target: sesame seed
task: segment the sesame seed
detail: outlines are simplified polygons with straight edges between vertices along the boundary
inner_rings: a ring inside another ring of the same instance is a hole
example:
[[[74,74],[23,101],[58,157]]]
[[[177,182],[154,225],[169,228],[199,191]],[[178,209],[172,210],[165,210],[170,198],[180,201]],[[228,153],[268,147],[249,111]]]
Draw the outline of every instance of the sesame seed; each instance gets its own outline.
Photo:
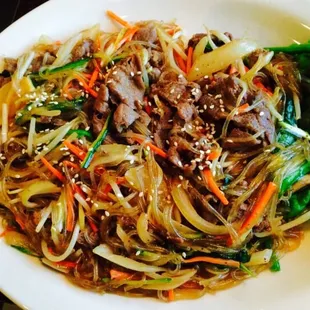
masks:
[[[206,104],[203,106],[205,110],[207,109],[207,105]]]
[[[258,114],[261,116],[265,115],[264,114],[264,112],[262,111]]]
[[[180,184],[178,184],[177,187],[179,188],[183,185]]]
[[[184,252],[182,252],[182,257],[185,258],[186,258],[186,253]]]
[[[119,72],[116,71],[113,71],[112,74],[115,75]]]
[[[200,165],[199,167],[198,165],[199,170],[203,170],[204,168],[204,167]]]
[[[204,79],[208,79],[209,77],[210,76],[206,75],[205,74]]]
[[[169,140],[166,140],[166,142],[169,146],[170,144]]]
[[[147,151],[150,151],[150,146],[148,146],[146,147]]]
[[[223,104],[223,100],[221,98],[219,101],[220,104]]]
[[[233,143],[233,140],[229,139],[228,138],[227,142],[232,143]]]
[[[139,249],[136,253],[136,256],[138,256],[142,253],[141,252]]]
[[[222,98],[222,95],[220,94],[217,95],[213,98],[217,99]]]
[[[149,198],[150,201],[154,200],[153,199],[152,195],[150,195]]]
[[[176,148],[178,145],[178,143],[176,141],[173,143]]]
[[[14,176],[17,178],[21,178],[21,176],[17,174],[17,175]]]
[[[130,74],[133,78],[135,74],[134,73],[134,72],[130,72]]]
[[[75,174],[74,178],[79,178],[79,174]]]
[[[107,217],[111,215],[110,214],[108,211],[105,211],[105,214]]]
[[[181,175],[179,175],[179,179],[182,180],[185,178]]]
[[[181,161],[178,161],[178,164],[181,168],[183,166]]]
[[[210,107],[210,109],[214,109],[214,105],[210,105],[209,109]]]
[[[139,196],[141,199],[144,195],[144,193],[142,192],[141,193],[140,191]]]
[[[175,90],[173,87],[170,91],[171,95],[172,94],[176,91]]]
[[[137,75],[141,75],[143,73],[141,71],[137,71]]]
[[[197,178],[201,181],[202,179],[199,175]]]
[[[221,108],[221,112],[225,112],[225,109],[223,108]]]

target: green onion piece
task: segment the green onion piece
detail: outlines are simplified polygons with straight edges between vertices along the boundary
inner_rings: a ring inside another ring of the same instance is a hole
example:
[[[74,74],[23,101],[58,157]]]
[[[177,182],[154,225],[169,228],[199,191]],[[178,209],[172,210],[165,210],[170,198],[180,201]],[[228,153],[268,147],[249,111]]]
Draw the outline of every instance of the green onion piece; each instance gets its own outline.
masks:
[[[279,125],[284,128],[289,132],[297,137],[301,138],[305,138],[309,140],[310,140],[310,134],[305,131],[297,127],[296,127],[284,122],[279,122]]]
[[[34,78],[44,79],[45,77],[46,76],[54,74],[71,70],[76,70],[83,69],[87,64],[90,60],[92,58],[85,58],[72,62],[71,62],[63,66],[52,69],[47,69],[35,74],[32,74],[31,77]]]
[[[95,141],[94,141],[89,150],[84,160],[81,165],[81,167],[87,169],[89,166],[97,150],[103,142],[105,139],[108,133],[110,124],[112,117],[112,111],[108,116],[102,130]]]
[[[111,279],[106,277],[104,278],[102,278],[101,281],[105,283],[107,283],[111,281]]]
[[[21,252],[22,253],[32,256],[36,257],[40,257],[40,256],[34,253],[28,249],[21,246],[18,246],[12,245],[10,246],[17,250]]]
[[[271,263],[270,270],[273,272],[279,272],[281,269],[280,263],[278,257],[274,254],[273,254],[271,259],[272,265]]]
[[[163,278],[161,279],[142,280],[134,280],[124,281],[124,284],[128,285],[132,285],[133,286],[142,284],[145,285],[153,285],[158,284],[169,283],[173,280],[170,278]]]
[[[308,43],[305,43],[301,44],[292,44],[288,46],[272,47],[266,47],[265,49],[276,52],[281,52],[290,54],[301,53],[309,53],[310,51],[310,44]]]
[[[91,132],[90,132],[86,130],[80,129],[76,129],[74,130],[72,129],[68,131],[68,135],[70,135],[74,133],[76,133],[79,139],[80,138],[84,136],[90,139],[91,140],[93,140],[93,136],[92,136]]]
[[[255,277],[255,274],[248,268],[242,263],[240,263],[240,270],[241,270],[246,273],[253,277]]]

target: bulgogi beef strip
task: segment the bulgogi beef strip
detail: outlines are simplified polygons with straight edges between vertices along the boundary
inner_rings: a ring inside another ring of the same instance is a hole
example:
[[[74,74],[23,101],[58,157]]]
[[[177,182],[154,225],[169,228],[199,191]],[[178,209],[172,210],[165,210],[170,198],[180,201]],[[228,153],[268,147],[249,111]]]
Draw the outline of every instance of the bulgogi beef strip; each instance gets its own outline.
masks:
[[[80,59],[84,57],[88,57],[89,56],[95,52],[95,49],[93,40],[89,39],[85,39],[80,43],[75,46],[72,52],[72,60],[75,61]]]
[[[108,100],[109,102],[109,91],[105,84],[101,84],[98,94],[98,96],[93,106],[93,111],[92,124],[94,133],[97,135],[102,131],[103,127],[108,116],[111,111],[109,105]]]
[[[201,96],[201,92],[200,87],[198,84],[192,82],[188,82],[183,76],[179,75],[172,71],[166,71],[161,74],[159,81],[151,86],[151,97],[157,96],[171,107],[176,108],[179,117],[187,122],[197,115],[197,110],[194,104],[198,101]]]
[[[133,38],[133,40],[140,41],[142,41],[150,43],[155,43],[157,40],[157,33],[156,28],[154,22],[150,21],[148,22],[144,22],[137,24],[140,26],[138,31],[135,34]]]
[[[216,121],[225,120],[230,112],[234,109],[239,95],[242,92],[240,87],[231,76],[224,78],[220,77],[215,79],[210,85],[206,84],[208,87],[202,87],[203,94],[199,101],[200,111],[204,111],[199,115],[206,121]],[[275,129],[274,124],[271,118],[271,113],[264,103],[262,102],[252,110],[248,112],[237,114],[232,119],[232,125],[238,128],[246,133],[253,134],[261,133],[264,138],[265,143],[269,144],[273,142],[275,138]],[[249,93],[242,98],[241,105],[247,103],[251,104],[254,98],[253,94]],[[258,144],[252,140],[252,142],[248,144],[248,147]],[[238,130],[237,135],[239,136],[242,134]],[[226,140],[225,145],[226,147],[227,145]]]

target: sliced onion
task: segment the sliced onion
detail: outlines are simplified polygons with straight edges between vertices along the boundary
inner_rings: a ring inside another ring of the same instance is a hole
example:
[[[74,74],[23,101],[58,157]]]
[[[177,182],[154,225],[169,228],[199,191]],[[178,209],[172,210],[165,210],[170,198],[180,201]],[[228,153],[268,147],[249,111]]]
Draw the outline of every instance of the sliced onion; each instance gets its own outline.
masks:
[[[65,260],[72,252],[79,236],[80,228],[79,224],[77,223],[72,234],[72,237],[69,244],[67,249],[66,250],[62,255],[58,256],[52,255],[48,249],[48,248],[47,244],[45,240],[42,240],[41,245],[42,251],[45,257],[52,262],[59,262]]]
[[[204,54],[197,58],[192,67],[188,75],[188,79],[191,81],[196,80],[205,76],[208,76],[214,73],[227,68],[230,64],[239,59],[244,57],[257,49],[258,45],[254,42],[249,40],[241,39],[232,41],[206,54]]]
[[[279,228],[283,231],[285,231],[297,226],[298,226],[310,220],[310,211],[309,211],[305,213],[292,221],[289,222],[280,226]]]
[[[52,201],[49,206],[45,208],[42,212],[41,217],[41,219],[36,228],[35,230],[38,234],[40,232],[46,221],[50,215],[52,211],[52,205],[56,202]]]
[[[180,276],[172,278],[170,279],[172,279],[169,283],[155,284],[145,285],[142,287],[143,289],[158,290],[170,290],[178,288],[180,286],[188,281],[196,274],[197,270],[193,269],[188,269],[190,270],[183,270],[184,274]]]
[[[9,111],[8,104],[6,103],[2,103],[2,126],[1,139],[1,143],[5,143],[7,141],[8,137],[8,125]]]
[[[140,239],[146,244],[150,243],[154,240],[150,233],[148,231],[148,217],[146,213],[141,213],[137,222],[137,232]]]
[[[108,246],[104,244],[101,244],[94,249],[93,252],[94,253],[118,265],[128,269],[133,270],[140,272],[148,272],[148,273],[165,271],[166,269],[161,267],[153,266],[148,265],[123,256],[114,254]]]
[[[182,187],[178,187],[175,183],[172,186],[172,196],[177,206],[182,214],[186,219],[190,223],[199,230],[212,235],[221,235],[228,234],[228,230],[227,227],[223,226],[216,225],[207,221],[200,217],[191,203],[187,194]]]
[[[38,206],[36,203],[30,202],[31,197],[36,196],[34,195],[51,194],[62,192],[60,191],[62,190],[53,183],[49,181],[38,181],[38,182],[31,184],[27,187],[24,188],[24,191],[19,194],[19,195],[24,206],[28,208],[33,208]]]
[[[246,266],[252,266],[265,264],[269,263],[270,260],[273,253],[273,250],[269,249],[265,249],[265,250],[260,251],[252,254],[249,262],[245,263]]]
[[[31,156],[33,151],[33,144],[34,138],[36,134],[35,130],[36,122],[36,118],[32,117],[30,122],[28,138],[27,151],[28,155]]]

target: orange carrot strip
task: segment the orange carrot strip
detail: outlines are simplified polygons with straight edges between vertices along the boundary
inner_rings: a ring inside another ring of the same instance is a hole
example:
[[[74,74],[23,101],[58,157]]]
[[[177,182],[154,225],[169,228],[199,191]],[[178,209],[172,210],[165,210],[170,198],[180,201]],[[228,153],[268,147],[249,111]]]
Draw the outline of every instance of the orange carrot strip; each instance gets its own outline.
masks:
[[[149,142],[146,142],[145,145],[151,149],[154,153],[164,158],[167,158],[167,153],[166,153],[161,149]],[[137,138],[136,137],[132,139],[136,141],[139,143],[143,143],[144,141],[143,139]]]
[[[15,219],[16,221],[19,225],[22,230],[25,230],[25,224],[23,220],[23,219],[18,216],[15,216]]]
[[[256,86],[265,92],[269,95],[272,96],[273,94],[270,90],[263,85],[259,80],[255,80],[254,78],[253,82]]]
[[[244,104],[238,107],[238,113],[243,113],[249,106],[249,104],[247,103]]]
[[[95,223],[88,217],[87,218],[88,222],[93,232],[97,233],[99,230]]]
[[[60,261],[62,262],[57,262],[56,265],[61,267],[70,268],[75,268],[78,264],[76,262],[64,261]]]
[[[168,291],[168,301],[171,302],[175,300],[174,291],[173,289],[169,290]]]
[[[237,68],[233,65],[231,65],[229,71],[229,75],[233,75],[234,73],[238,72]]]
[[[223,192],[220,190],[215,181],[213,177],[212,173],[210,169],[206,168],[203,173],[209,187],[209,188],[213,194],[215,194],[224,205],[228,205],[229,203]]]
[[[125,280],[132,277],[133,275],[128,273],[112,269],[110,271],[110,275],[111,279],[116,280]]]
[[[65,96],[66,94],[66,97],[70,100],[74,99],[73,98],[69,93],[69,91],[68,93],[70,87],[72,86],[72,82],[69,82],[63,89],[63,91],[62,91]]]
[[[43,164],[47,167],[50,172],[62,182],[64,182],[66,179],[64,175],[50,164],[43,156],[41,159],[41,160]]]
[[[98,93],[89,87],[85,80],[76,74],[74,75],[75,79],[77,79],[83,88],[95,98],[99,97],[98,96]]]
[[[218,158],[221,154],[221,150],[216,150],[212,151],[207,157],[207,160],[214,160]]]
[[[182,261],[185,263],[186,263],[205,262],[214,264],[227,266],[239,268],[240,266],[240,262],[232,260],[223,259],[219,258],[209,257],[201,256],[203,257],[196,257],[184,260]]]
[[[264,211],[268,204],[272,196],[276,193],[277,189],[277,185],[273,182],[269,182],[266,189],[264,191],[261,195],[256,201],[252,208],[251,213],[248,217],[243,223],[239,231],[238,232],[239,235],[241,235],[253,228],[257,223],[257,220],[262,216]]]
[[[88,79],[91,79],[92,75],[92,74],[87,73],[83,73],[83,76]]]
[[[192,66],[193,51],[193,47],[190,46],[188,49],[188,53],[186,67],[186,73],[190,73],[189,72]]]
[[[64,165],[68,167],[71,167],[76,169],[80,169],[80,167],[76,164],[72,162],[65,160],[63,161],[63,165]]]
[[[91,76],[91,78],[88,86],[90,87],[88,88],[93,88],[97,79],[98,79],[99,71],[97,67],[96,67]]]
[[[117,47],[118,48],[120,47],[127,42],[130,42],[132,39],[134,35],[137,31],[140,28],[136,27],[134,27],[132,28],[127,30],[127,31],[122,39],[119,43]]]
[[[175,52],[174,51],[174,56],[177,64],[180,69],[185,73],[187,72],[187,70],[185,62],[181,56]]]
[[[76,155],[79,159],[84,160],[86,156],[86,154],[83,150],[78,147],[74,145],[70,142],[67,140],[66,139],[63,143],[72,153]]]
[[[106,195],[110,192],[111,192],[112,188],[110,184],[107,184],[103,191],[103,194]],[[116,184],[119,185],[125,182],[126,182],[126,178],[124,177],[117,177],[116,180]]]
[[[74,216],[75,218],[74,209],[74,198],[73,194],[72,189],[70,186],[66,186],[66,192],[67,210],[66,227],[67,231],[72,232],[74,227]]]
[[[114,20],[120,24],[125,27],[131,28],[131,25],[126,21],[119,16],[115,14],[115,13],[109,10],[106,11],[108,12],[106,12],[109,17]]]

